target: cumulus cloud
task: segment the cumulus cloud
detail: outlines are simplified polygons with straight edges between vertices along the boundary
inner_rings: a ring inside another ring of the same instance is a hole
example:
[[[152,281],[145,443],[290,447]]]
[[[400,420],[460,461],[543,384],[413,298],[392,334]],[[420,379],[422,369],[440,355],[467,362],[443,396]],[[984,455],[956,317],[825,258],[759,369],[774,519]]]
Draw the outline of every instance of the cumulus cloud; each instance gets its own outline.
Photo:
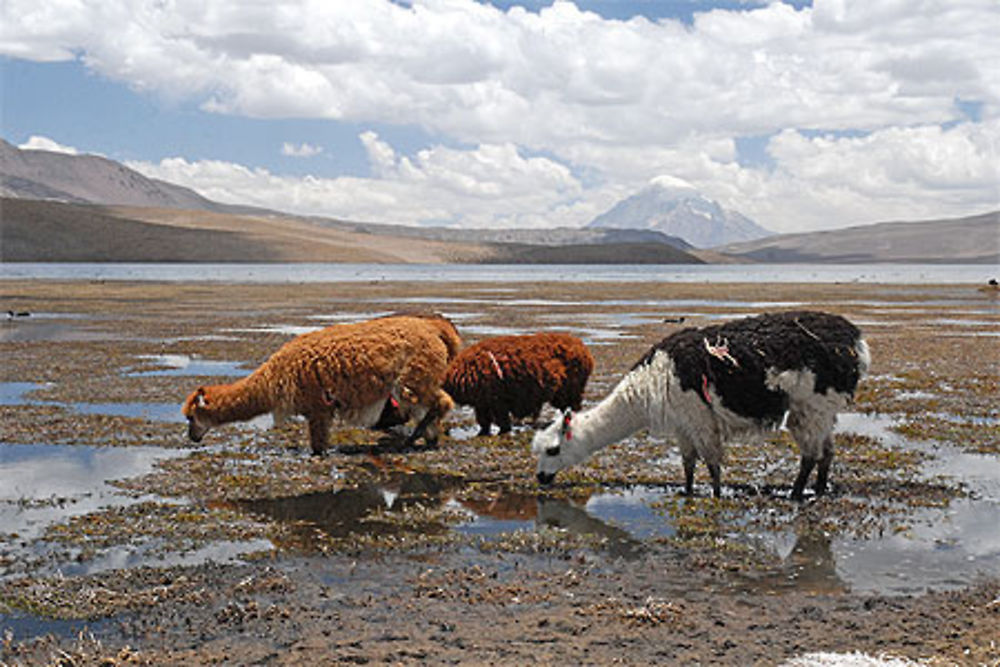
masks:
[[[141,90],[197,101],[206,111],[260,118],[320,118],[371,125],[416,125],[462,150],[437,146],[403,156],[374,136],[362,135],[375,179],[296,180],[297,196],[312,203],[315,187],[332,188],[342,216],[383,218],[370,202],[410,198],[411,211],[393,210],[394,219],[490,224],[556,219],[580,224],[591,207],[665,173],[686,180],[773,228],[843,224],[887,216],[971,212],[982,204],[996,206],[996,186],[982,160],[996,154],[1000,100],[1000,42],[993,33],[1000,15],[996,0],[927,0],[917,12],[910,3],[857,0],[817,0],[802,10],[778,2],[696,14],[692,26],[669,20],[607,20],[563,0],[533,12],[517,6],[505,11],[475,0],[436,0],[306,3],[290,0],[251,4],[225,0],[202,3],[108,0],[104,2],[9,0],[0,6],[0,53],[39,60],[81,58],[93,70]],[[769,136],[774,168],[742,168],[736,160],[735,139]],[[970,124],[957,100],[978,104],[980,118]]]
[[[281,154],[285,156],[292,157],[307,158],[316,156],[323,152],[323,148],[305,142],[298,144],[290,142],[283,142],[281,150]]]
[[[80,154],[76,148],[60,144],[54,140],[44,136],[32,135],[27,141],[19,145],[19,148],[23,150],[37,150],[61,153],[73,155]]]
[[[460,150],[439,146],[422,151],[412,157],[402,156],[371,130],[361,136],[376,175],[370,178],[349,177],[329,178],[280,176],[268,171],[220,161],[190,161],[175,157],[155,163],[131,162],[127,164],[145,175],[192,187],[210,198],[223,202],[250,204],[274,209],[357,220],[411,224],[433,223],[446,225],[534,227],[576,223],[582,215],[595,215],[599,211],[580,200],[584,189],[568,168],[548,158],[524,156],[513,145],[483,145],[471,150]]]

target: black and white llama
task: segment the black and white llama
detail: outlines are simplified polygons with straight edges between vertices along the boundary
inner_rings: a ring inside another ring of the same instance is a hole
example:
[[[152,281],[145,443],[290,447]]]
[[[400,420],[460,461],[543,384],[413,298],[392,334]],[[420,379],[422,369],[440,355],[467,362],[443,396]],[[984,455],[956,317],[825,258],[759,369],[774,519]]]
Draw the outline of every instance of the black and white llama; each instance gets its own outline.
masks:
[[[817,468],[815,494],[825,493],[834,452],[832,433],[838,413],[851,402],[859,380],[870,365],[869,349],[857,327],[842,317],[822,312],[800,311],[760,315],[713,326],[683,329],[652,347],[597,406],[575,415],[569,412],[546,429],[535,434],[532,450],[538,458],[537,475],[540,484],[550,484],[559,470],[580,462],[601,448],[644,428],[655,434],[673,436],[680,446],[685,476],[685,493],[692,494],[695,463],[701,457],[709,469],[714,495],[719,497],[723,442],[741,433],[776,429],[784,422],[800,448],[800,469],[790,496],[800,501],[811,470]]]

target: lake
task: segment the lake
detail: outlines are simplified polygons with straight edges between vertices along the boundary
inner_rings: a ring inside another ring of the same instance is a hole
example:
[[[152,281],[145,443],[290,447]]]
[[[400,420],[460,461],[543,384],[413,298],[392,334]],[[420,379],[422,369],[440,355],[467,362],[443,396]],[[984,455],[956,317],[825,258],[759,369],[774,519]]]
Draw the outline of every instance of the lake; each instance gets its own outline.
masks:
[[[247,264],[0,263],[0,280],[104,280],[173,282],[284,283],[402,281],[411,282],[495,282],[510,283],[533,282],[726,282],[938,284],[969,284],[984,283],[1000,274],[997,266],[969,264],[763,264],[743,265],[721,264],[687,265],[483,265],[459,264]]]

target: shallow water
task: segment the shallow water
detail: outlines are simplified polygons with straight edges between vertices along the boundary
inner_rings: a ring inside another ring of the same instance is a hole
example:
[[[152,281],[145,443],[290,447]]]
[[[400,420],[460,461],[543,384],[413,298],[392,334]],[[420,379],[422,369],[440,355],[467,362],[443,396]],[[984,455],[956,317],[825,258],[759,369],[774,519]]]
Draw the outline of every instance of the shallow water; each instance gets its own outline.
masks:
[[[996,528],[1000,507],[1000,462],[995,457],[973,454],[945,444],[910,440],[893,431],[897,418],[853,413],[841,415],[837,430],[867,435],[892,448],[917,450],[931,455],[923,470],[927,478],[943,475],[963,484],[969,497],[953,501],[948,507],[917,510],[909,531],[868,539],[777,533],[751,536],[750,540],[781,558],[784,569],[758,584],[767,588],[797,587],[900,594],[966,585],[982,574],[1000,574],[1000,532]],[[405,522],[371,521],[372,515],[399,513],[416,502],[451,509],[465,517],[453,524],[432,529],[495,540],[517,532],[554,529],[597,537],[611,554],[628,557],[641,553],[647,540],[674,537],[676,528],[671,517],[654,506],[675,496],[676,488],[635,488],[622,492],[594,494],[583,504],[532,495],[500,496],[489,507],[455,501],[460,480],[426,475],[392,476],[387,482],[337,492],[248,503],[242,508],[259,517],[311,526],[333,537],[416,529]],[[3,445],[0,451],[0,532],[32,536],[52,522],[128,501],[106,486],[106,480],[143,474],[164,457],[178,455],[182,450]],[[0,382],[0,405],[61,404],[80,414],[100,414],[178,423],[185,421],[176,403],[56,403],[32,400],[30,393],[47,385],[29,382]],[[140,356],[126,376],[239,376],[247,373],[239,364],[178,354]],[[640,311],[628,313],[584,313],[573,331],[594,345],[629,337],[636,328],[656,322],[661,316]],[[110,550],[85,565],[71,565],[73,571],[133,566],[156,557],[156,549],[122,547]],[[219,542],[168,562],[199,562],[267,547]],[[458,315],[467,336],[525,332],[519,329],[475,324],[476,313]],[[719,305],[723,302],[688,300],[661,303],[685,309]],[[370,314],[316,315],[315,320],[348,321]],[[474,436],[476,427],[452,427],[451,436],[463,440]],[[559,316],[542,315],[542,328],[558,328]],[[271,420],[266,416],[244,428],[268,428]],[[665,453],[664,465],[678,466],[672,450]],[[297,330],[275,324],[266,330],[293,333]],[[957,415],[937,415],[960,424],[968,418]],[[748,306],[743,302],[730,302],[731,308]]]
[[[177,282],[192,281],[263,283],[402,281],[407,282],[511,282],[564,281],[695,282],[832,282],[929,284],[934,283],[984,283],[995,273],[989,265],[899,264],[849,265],[762,264],[746,265],[707,264],[703,265],[518,265],[404,264],[193,264],[63,263],[0,263],[0,279],[49,279],[157,281]]]
[[[0,342],[37,342],[41,341],[58,342],[77,342],[120,339],[119,335],[112,332],[89,330],[81,325],[85,320],[92,319],[85,315],[64,313],[52,313],[40,312],[21,317],[8,317],[0,319]]]
[[[833,590],[889,594],[907,594],[966,586],[983,574],[1000,574],[1000,531],[996,530],[1000,507],[1000,462],[993,457],[964,452],[953,447],[912,441],[890,430],[897,421],[881,415],[843,414],[837,430],[857,433],[881,440],[886,446],[927,452],[932,455],[922,473],[929,479],[944,475],[964,483],[970,497],[952,501],[948,507],[916,510],[911,530],[864,539],[830,537],[808,530],[801,534],[782,532],[730,537],[768,549],[781,560],[781,568],[752,582],[755,589],[778,590],[793,588],[816,592]],[[428,530],[428,526],[415,526],[402,522],[372,521],[372,515],[401,513],[411,506],[445,507],[465,516],[451,527],[438,525],[429,529],[441,533],[451,530],[485,539],[498,539],[511,534],[545,528],[594,537],[614,556],[631,557],[642,554],[646,540],[673,537],[677,530],[669,514],[657,508],[658,503],[676,498],[677,488],[637,487],[620,492],[597,493],[580,503],[528,493],[504,493],[481,504],[454,500],[462,483],[459,479],[422,473],[394,474],[387,481],[335,492],[244,503],[244,509],[256,515],[302,527],[304,535],[315,528],[334,537],[395,534],[408,530]],[[798,506],[789,504],[789,511],[796,512]]]
[[[0,443],[0,533],[15,533],[24,538],[36,537],[51,523],[92,512],[104,507],[123,506],[137,502],[106,483],[111,480],[126,478],[148,473],[157,462],[182,455],[185,450],[150,447],[103,447],[63,445]]]
[[[31,392],[44,388],[48,385],[28,382],[0,382],[0,405],[8,406],[27,405],[42,405],[63,406],[76,413],[87,415],[101,415],[141,419],[174,423],[185,423],[185,418],[181,412],[180,403],[144,402],[97,403],[85,402],[64,403],[53,401],[31,399]],[[163,374],[172,374],[168,371],[162,371]],[[160,373],[153,370],[150,375]]]
[[[142,355],[137,357],[147,365],[162,367],[151,370],[125,372],[126,376],[138,377],[155,376],[241,376],[246,374],[247,370],[238,362],[206,360],[183,354],[167,354],[163,355]]]
[[[16,540],[8,541],[0,556],[0,577],[50,574],[57,571],[67,575],[93,573],[120,568],[193,564],[209,561],[230,561],[247,552],[271,549],[271,543],[263,539],[244,542],[219,541],[188,551],[165,549],[155,540],[147,543],[122,545],[101,550],[95,557],[79,560],[73,557],[78,548],[60,549],[39,539],[50,526],[105,509],[129,506],[154,497],[125,493],[108,483],[114,480],[136,477],[151,472],[159,462],[189,454],[191,450],[150,447],[98,447],[78,445],[37,445],[0,443],[0,534],[17,536]]]
[[[28,404],[34,402],[25,396],[32,392],[45,387],[47,385],[33,382],[0,382],[0,405],[7,405],[11,406]]]

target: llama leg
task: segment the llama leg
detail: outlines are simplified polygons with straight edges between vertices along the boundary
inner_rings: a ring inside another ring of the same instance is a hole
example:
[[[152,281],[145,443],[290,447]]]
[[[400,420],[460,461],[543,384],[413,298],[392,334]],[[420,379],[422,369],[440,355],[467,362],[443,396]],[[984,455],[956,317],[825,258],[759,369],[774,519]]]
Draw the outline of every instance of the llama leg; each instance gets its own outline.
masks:
[[[689,496],[693,496],[693,486],[696,463],[698,457],[696,449],[691,442],[681,436],[679,443],[683,464],[685,481],[684,488],[684,495]]]
[[[474,409],[476,422],[480,427],[479,436],[487,436],[491,435],[491,428],[492,422],[489,410],[484,406],[476,406]]]
[[[437,390],[430,406],[406,441],[407,446],[412,446],[419,437],[424,436],[425,444],[429,446],[436,446],[440,430],[440,419],[450,411],[454,404],[450,396],[442,390]],[[427,428],[433,424],[433,428]]]
[[[440,432],[440,425],[441,423],[439,419],[433,419],[424,432],[424,437],[425,443],[428,447],[432,447],[436,446],[439,440]]]
[[[718,462],[712,463],[708,462],[707,466],[709,470],[713,492],[713,496],[717,498],[721,497],[721,466]]]
[[[818,462],[816,483],[814,489],[817,496],[822,495],[826,492],[829,471],[834,455],[834,445],[832,435],[828,435],[823,444],[822,455]]]
[[[803,500],[803,492],[809,476],[816,464],[816,458],[803,454],[800,461],[800,469],[791,493],[791,499],[798,501]]]
[[[825,405],[806,402],[792,405],[788,413],[787,426],[799,447],[801,459],[799,472],[792,489],[791,496],[793,500],[801,501],[808,478],[819,460],[822,472],[818,473],[817,488],[822,484],[825,491],[829,466],[833,456],[833,446],[831,435],[836,419],[836,412]]]
[[[320,410],[308,417],[308,427],[312,451],[314,455],[322,455],[328,444],[328,437],[331,421],[329,415],[325,414]]]
[[[510,413],[505,409],[502,408],[497,417],[497,421],[499,428],[499,433],[502,434],[510,433],[512,429],[512,422]]]
[[[700,454],[702,458],[705,462],[710,474],[713,493],[714,497],[718,498],[721,497],[721,465],[723,458],[722,440],[716,429],[711,436],[703,445]]]
[[[428,410],[420,420],[412,432],[407,438],[405,442],[406,446],[411,446],[415,444],[416,440],[425,435],[425,433],[435,418],[435,412]],[[429,445],[434,443],[428,442],[429,438],[425,438],[425,442]],[[434,439],[436,443],[436,437]]]
[[[684,484],[684,495],[689,496],[693,496],[693,485],[695,469],[697,458],[693,451],[689,456],[685,454],[683,457],[683,464],[685,481]]]

